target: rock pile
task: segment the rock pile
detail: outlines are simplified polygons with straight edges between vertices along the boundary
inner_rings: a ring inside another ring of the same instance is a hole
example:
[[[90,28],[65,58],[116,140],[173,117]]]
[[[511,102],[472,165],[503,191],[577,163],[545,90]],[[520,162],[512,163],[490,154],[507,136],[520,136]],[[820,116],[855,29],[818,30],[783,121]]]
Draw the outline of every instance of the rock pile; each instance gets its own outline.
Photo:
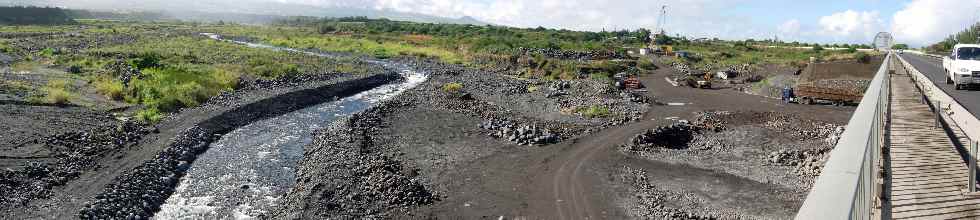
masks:
[[[117,60],[114,62],[107,63],[104,67],[105,70],[109,71],[110,75],[117,76],[120,81],[125,85],[123,86],[128,86],[130,81],[134,79],[138,79],[142,78],[142,74],[139,69],[133,67],[124,61],[122,60]]]
[[[700,128],[684,123],[679,123],[661,127],[654,129],[650,129],[634,136],[628,143],[624,145],[624,149],[631,151],[647,151],[656,148],[679,149],[685,149],[689,147],[689,143],[693,140]]]
[[[770,153],[768,157],[771,164],[786,166],[795,166],[794,173],[800,175],[802,180],[811,181],[820,174],[824,164],[826,161],[832,148],[822,148],[818,149],[796,150],[782,150]]]
[[[498,138],[503,138],[509,141],[522,145],[530,146],[533,145],[545,145],[559,142],[559,136],[546,129],[539,128],[535,125],[519,125],[511,121],[502,119],[491,118],[486,120],[478,126],[489,131],[488,135]]]
[[[546,94],[547,99],[548,98],[555,98],[561,96],[569,95],[570,94],[566,91],[571,88],[571,84],[567,81],[563,81],[559,80],[552,83],[549,86],[550,91]]]

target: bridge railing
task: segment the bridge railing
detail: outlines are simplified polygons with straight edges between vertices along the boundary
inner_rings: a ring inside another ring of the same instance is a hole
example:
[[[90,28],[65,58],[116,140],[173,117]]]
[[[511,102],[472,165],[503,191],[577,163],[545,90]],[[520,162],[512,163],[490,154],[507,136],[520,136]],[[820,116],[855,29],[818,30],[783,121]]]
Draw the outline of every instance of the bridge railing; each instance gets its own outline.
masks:
[[[942,120],[948,124],[954,129],[958,129],[963,132],[969,140],[969,143],[962,143],[969,153],[969,170],[974,172],[968,172],[969,180],[966,184],[970,192],[977,192],[976,183],[976,168],[978,149],[977,149],[980,144],[980,120],[966,108],[955,99],[940,88],[923,73],[914,67],[901,56],[897,56],[898,59],[908,72],[925,99],[929,101],[939,112],[937,120]],[[937,58],[934,55],[928,57]]]
[[[874,214],[875,206],[879,205],[881,190],[879,178],[880,151],[884,143],[884,126],[888,116],[889,106],[890,82],[889,65],[894,54],[889,53],[875,75],[836,146],[831,152],[830,156],[797,215],[795,219],[870,219]]]

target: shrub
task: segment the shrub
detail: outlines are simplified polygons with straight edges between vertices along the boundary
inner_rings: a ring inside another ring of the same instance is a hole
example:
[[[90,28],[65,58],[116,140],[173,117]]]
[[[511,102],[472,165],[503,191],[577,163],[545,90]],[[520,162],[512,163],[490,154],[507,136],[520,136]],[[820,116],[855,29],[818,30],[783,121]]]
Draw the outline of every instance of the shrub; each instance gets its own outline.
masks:
[[[138,111],[135,116],[136,120],[140,122],[147,123],[154,123],[158,122],[163,118],[163,114],[160,113],[157,109],[153,108],[146,108],[148,109],[143,109]]]
[[[858,53],[854,54],[854,58],[859,62],[864,63],[868,63],[871,61],[871,57],[869,54],[861,52],[862,53]]]
[[[456,93],[460,92],[463,88],[463,84],[455,82],[451,82],[453,83],[447,83],[443,85],[442,90],[447,93]]]
[[[578,112],[584,116],[584,117],[591,118],[601,118],[611,116],[611,112],[610,111],[607,107],[598,105],[594,105],[586,108],[580,108]]]
[[[150,68],[157,67],[161,66],[160,62],[162,58],[162,56],[156,53],[148,52],[138,53],[135,58],[129,60],[128,62],[132,67],[140,70]]]
[[[824,48],[822,46],[818,45],[814,46],[812,48],[813,51],[822,51]]]
[[[50,48],[46,48],[40,51],[40,56],[46,58],[52,58],[55,54],[55,53],[54,49]]]
[[[75,97],[69,90],[69,82],[66,80],[51,80],[42,88],[42,92],[45,94],[42,100],[43,102],[51,104],[57,104],[61,105],[68,104],[71,98]]]
[[[253,74],[259,76],[266,78],[275,78],[283,76],[287,76],[296,75],[300,73],[298,66],[295,64],[290,64],[277,62],[270,60],[261,60],[258,59],[249,61],[251,68]]]
[[[108,77],[99,77],[94,81],[94,85],[96,89],[96,92],[103,95],[107,98],[114,100],[119,100],[123,99],[124,86],[122,82],[117,79],[115,79]]]
[[[527,87],[527,91],[531,93],[535,92],[539,90],[539,87],[537,86],[532,85]]]

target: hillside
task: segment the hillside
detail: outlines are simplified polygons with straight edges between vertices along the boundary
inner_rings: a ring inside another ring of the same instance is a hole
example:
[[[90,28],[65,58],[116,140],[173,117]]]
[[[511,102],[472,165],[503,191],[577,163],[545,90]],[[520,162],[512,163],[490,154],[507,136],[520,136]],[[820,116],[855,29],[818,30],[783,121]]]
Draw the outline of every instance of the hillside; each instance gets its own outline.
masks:
[[[76,22],[62,9],[58,8],[38,7],[16,7],[0,7],[0,25],[55,25],[72,24]]]

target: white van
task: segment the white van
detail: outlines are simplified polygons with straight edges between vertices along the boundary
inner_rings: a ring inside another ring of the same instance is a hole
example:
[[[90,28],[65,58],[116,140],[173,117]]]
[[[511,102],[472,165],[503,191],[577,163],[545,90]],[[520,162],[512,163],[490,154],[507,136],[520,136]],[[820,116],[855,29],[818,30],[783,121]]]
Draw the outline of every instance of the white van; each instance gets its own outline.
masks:
[[[955,89],[959,90],[968,86],[980,84],[980,44],[958,44],[954,46],[952,53],[948,56],[943,58],[943,67],[946,73],[946,84],[953,84]]]

